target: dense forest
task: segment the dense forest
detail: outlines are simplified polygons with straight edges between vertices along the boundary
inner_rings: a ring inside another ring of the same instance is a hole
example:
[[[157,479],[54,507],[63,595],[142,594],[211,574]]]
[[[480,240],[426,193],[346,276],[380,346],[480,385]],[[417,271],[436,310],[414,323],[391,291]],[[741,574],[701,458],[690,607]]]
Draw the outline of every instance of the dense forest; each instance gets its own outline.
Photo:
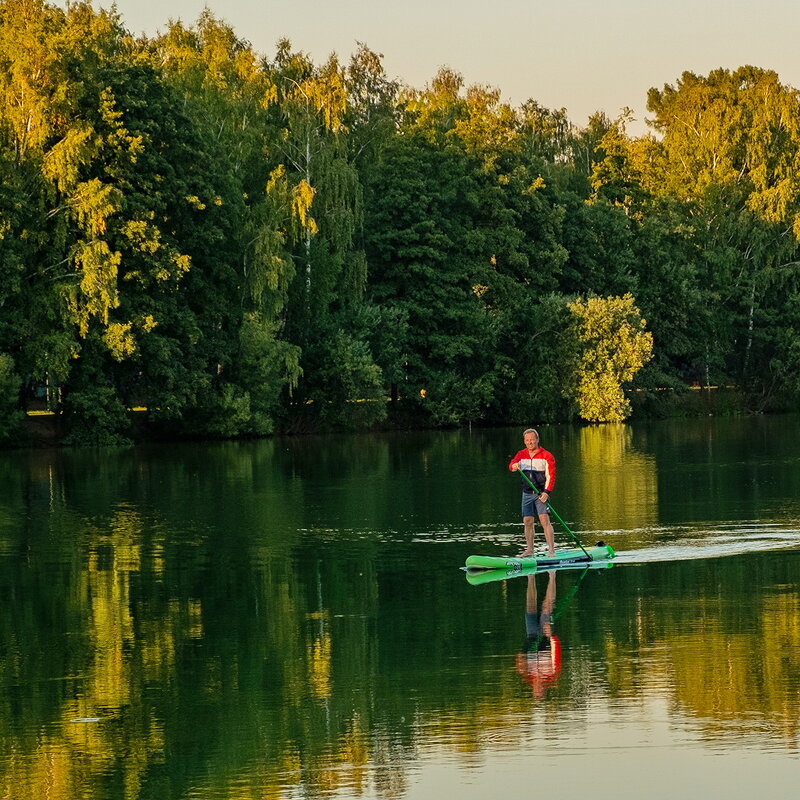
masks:
[[[380,56],[361,44],[346,63],[334,56],[318,65],[284,39],[265,57],[207,11],[192,27],[170,22],[157,37],[133,37],[118,14],[71,2],[66,11],[38,0],[0,0],[0,437],[13,442],[26,409],[43,406],[59,413],[70,443],[117,442],[131,435],[130,408],[146,408],[149,430],[175,435],[234,436],[348,428],[623,419],[632,413],[673,414],[696,387],[727,387],[742,411],[795,409],[800,398],[800,263],[800,105],[798,93],[770,70],[748,66],[699,76],[686,71],[674,84],[648,91],[650,135],[630,137],[625,112],[615,121],[598,112],[582,127],[532,99],[514,109],[492,87],[464,85],[458,73],[444,68],[421,90],[388,78]]]

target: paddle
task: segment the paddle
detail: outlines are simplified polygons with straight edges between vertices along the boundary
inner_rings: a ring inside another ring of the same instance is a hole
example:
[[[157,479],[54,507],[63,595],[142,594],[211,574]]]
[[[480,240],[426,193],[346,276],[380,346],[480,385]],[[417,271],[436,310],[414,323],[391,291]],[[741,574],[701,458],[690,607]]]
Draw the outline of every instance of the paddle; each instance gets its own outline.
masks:
[[[590,561],[593,559],[591,557],[584,547],[580,540],[572,531],[559,515],[548,500],[545,504],[563,527],[575,541]],[[518,468],[517,472],[522,475],[522,476],[535,492],[540,496],[542,492],[537,488],[521,468]]]

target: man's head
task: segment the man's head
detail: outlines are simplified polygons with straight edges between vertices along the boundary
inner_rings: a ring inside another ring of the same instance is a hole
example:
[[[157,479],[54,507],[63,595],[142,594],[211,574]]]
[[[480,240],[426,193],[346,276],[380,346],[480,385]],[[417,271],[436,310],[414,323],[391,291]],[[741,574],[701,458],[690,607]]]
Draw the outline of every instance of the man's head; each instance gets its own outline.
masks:
[[[523,440],[525,445],[529,450],[533,450],[538,446],[539,438],[538,432],[532,428],[528,428],[523,433]]]

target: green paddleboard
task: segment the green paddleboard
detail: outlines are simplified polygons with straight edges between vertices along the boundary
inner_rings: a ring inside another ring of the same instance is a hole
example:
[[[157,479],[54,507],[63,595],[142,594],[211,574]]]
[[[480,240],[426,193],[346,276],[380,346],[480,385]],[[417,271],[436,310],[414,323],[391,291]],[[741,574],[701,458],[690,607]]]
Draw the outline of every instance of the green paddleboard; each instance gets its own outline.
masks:
[[[558,551],[554,556],[538,555],[527,557],[519,557],[472,555],[466,559],[465,566],[470,569],[511,569],[518,570],[531,568],[538,569],[544,569],[574,564],[578,566],[582,563],[592,563],[596,561],[607,561],[614,558],[615,552],[612,547],[603,543],[583,549],[574,549]]]
[[[613,561],[585,561],[579,562],[567,562],[556,565],[527,567],[522,568],[516,567],[507,567],[490,569],[473,567],[465,568],[466,580],[472,585],[480,585],[497,581],[540,574],[554,569],[559,571],[570,570],[583,570],[590,569],[594,570],[609,569],[615,565]]]

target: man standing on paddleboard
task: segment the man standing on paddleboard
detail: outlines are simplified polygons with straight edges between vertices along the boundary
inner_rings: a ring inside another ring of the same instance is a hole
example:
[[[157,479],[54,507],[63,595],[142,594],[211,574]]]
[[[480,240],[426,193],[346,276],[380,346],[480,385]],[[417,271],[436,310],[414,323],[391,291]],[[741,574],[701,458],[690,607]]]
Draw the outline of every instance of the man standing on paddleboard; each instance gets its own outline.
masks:
[[[522,471],[536,488],[536,493],[527,481],[523,479],[522,498],[522,516],[525,532],[526,548],[518,557],[527,557],[533,555],[533,550],[535,533],[534,514],[538,516],[546,540],[548,555],[553,556],[555,552],[553,527],[551,523],[549,509],[546,505],[555,483],[556,467],[554,455],[539,446],[539,435],[535,429],[529,428],[523,432],[524,448],[513,457],[508,467],[512,471]]]

